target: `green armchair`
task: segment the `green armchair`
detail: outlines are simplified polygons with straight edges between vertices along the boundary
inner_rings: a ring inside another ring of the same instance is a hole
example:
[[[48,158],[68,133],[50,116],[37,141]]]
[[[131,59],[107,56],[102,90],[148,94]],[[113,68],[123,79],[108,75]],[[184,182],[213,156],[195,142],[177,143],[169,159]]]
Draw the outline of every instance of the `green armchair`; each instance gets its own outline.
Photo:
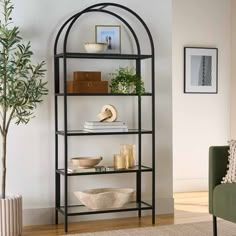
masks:
[[[217,217],[236,223],[236,184],[234,183],[225,184],[221,184],[222,178],[226,175],[227,169],[228,159],[228,155],[229,146],[214,146],[210,147],[209,154],[209,213],[213,215],[213,230],[214,236],[217,236]]]

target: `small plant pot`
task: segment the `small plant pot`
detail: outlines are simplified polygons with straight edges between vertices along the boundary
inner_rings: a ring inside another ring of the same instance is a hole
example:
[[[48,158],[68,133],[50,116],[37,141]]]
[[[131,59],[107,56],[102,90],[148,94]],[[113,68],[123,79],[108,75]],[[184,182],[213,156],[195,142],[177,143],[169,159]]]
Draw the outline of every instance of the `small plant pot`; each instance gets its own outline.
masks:
[[[128,84],[124,82],[122,84],[121,82],[118,84],[117,93],[130,94],[136,93],[136,85],[135,87],[134,83],[130,84]]]
[[[22,221],[22,196],[16,195],[14,196],[8,196],[4,199],[0,199],[0,235],[3,236],[18,236],[22,235],[23,222]]]
[[[117,72],[111,75],[114,77],[112,77],[110,85],[111,93],[130,94],[136,94],[141,95],[145,92],[144,83],[142,80],[140,75],[135,73],[135,72],[127,67],[125,68],[120,67],[117,71]]]

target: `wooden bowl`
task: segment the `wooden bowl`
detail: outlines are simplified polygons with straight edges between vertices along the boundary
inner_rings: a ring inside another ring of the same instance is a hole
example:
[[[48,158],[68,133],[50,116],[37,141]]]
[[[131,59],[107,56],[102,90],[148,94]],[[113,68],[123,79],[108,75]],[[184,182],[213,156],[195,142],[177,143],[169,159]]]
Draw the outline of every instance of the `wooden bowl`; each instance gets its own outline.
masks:
[[[114,208],[120,208],[131,201],[133,201],[135,196],[135,192],[133,189],[129,188],[102,188],[100,189],[93,189],[82,191],[78,191],[74,192],[75,196],[80,200],[80,202],[90,209],[97,210],[101,209]]]
[[[87,53],[97,53],[104,52],[107,47],[107,44],[105,43],[85,43],[84,46]]]
[[[81,168],[91,168],[97,165],[103,158],[101,157],[75,157],[77,158],[72,158],[71,161],[74,167],[75,166]]]

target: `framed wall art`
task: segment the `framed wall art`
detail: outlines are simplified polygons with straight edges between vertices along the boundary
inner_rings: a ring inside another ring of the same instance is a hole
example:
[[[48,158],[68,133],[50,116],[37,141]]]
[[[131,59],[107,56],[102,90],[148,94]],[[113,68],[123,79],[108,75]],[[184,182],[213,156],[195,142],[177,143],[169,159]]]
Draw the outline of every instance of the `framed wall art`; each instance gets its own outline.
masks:
[[[96,25],[95,28],[96,42],[99,43],[106,43],[107,45],[106,53],[121,53],[121,27],[118,25]]]
[[[218,93],[218,49],[216,48],[189,47],[188,47],[184,47],[184,93],[205,93],[214,94]]]

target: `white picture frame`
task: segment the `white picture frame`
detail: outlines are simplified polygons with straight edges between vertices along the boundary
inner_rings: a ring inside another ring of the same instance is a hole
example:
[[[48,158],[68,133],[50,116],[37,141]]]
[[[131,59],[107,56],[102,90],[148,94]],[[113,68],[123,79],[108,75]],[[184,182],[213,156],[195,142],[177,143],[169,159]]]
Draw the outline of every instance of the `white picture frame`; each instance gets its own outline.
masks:
[[[216,48],[189,47],[184,47],[184,93],[205,93],[214,94],[218,93],[218,49]]]
[[[95,28],[95,39],[97,43],[106,43],[107,45],[106,53],[121,53],[121,29],[120,25],[96,25]]]

